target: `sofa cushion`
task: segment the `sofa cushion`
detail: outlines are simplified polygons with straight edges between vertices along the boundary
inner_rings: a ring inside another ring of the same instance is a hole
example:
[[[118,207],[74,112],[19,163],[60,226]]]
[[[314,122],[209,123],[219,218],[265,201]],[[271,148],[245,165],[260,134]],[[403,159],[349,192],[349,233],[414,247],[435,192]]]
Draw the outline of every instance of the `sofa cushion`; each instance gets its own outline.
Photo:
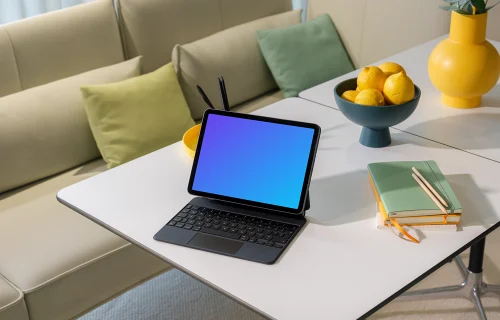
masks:
[[[98,69],[0,98],[0,155],[0,193],[62,171],[99,157],[99,153],[89,127],[80,92],[80,86],[85,84],[99,84],[124,80],[139,75],[140,71],[140,57],[114,65]]]
[[[0,97],[22,90],[20,81],[13,49],[9,36],[6,31],[4,26],[0,26],[0,71]]]
[[[291,0],[192,0],[188,1],[178,0],[119,0],[117,1],[125,51],[128,58],[140,55],[144,56],[143,68],[144,72],[150,72],[170,62],[172,49],[177,44],[183,44],[194,41],[230,27],[267,16],[291,10]]]
[[[22,292],[16,288],[4,278],[0,274],[0,320],[28,320],[29,318],[23,296]]]
[[[91,129],[99,149],[109,168],[117,166],[181,140],[183,135],[194,123],[180,87],[173,67],[170,63],[155,71],[141,76],[114,83],[90,86],[82,86],[81,91],[83,96],[85,108]]]
[[[114,295],[143,280],[168,268],[165,263],[129,243],[61,204],[56,199],[56,193],[62,188],[94,175],[105,170],[105,163],[102,159],[87,164],[46,180],[0,195],[0,273],[24,292],[31,320],[52,320],[72,318]]]
[[[283,92],[278,90],[276,90],[265,94],[246,102],[236,106],[231,111],[242,113],[250,113],[277,102],[284,99]]]
[[[301,11],[297,10],[263,18],[225,30],[200,40],[188,44],[175,47],[172,54],[172,59],[178,75],[180,83],[194,119],[200,119],[207,107],[197,90],[196,85],[199,84],[213,103],[219,104],[220,96],[217,81],[218,76],[224,76],[230,106],[235,106],[277,88],[276,84],[260,52],[256,36],[257,30],[279,28],[299,24],[301,20]]]
[[[314,19],[305,23],[283,28],[268,30],[258,30],[257,35],[262,53],[277,83],[285,97],[296,97],[300,92],[354,70],[353,66],[333,23],[328,14],[324,14]]]
[[[6,24],[4,27],[11,41],[22,90],[34,87],[87,71],[118,63],[124,60],[123,52],[117,20],[112,0],[99,0]]]

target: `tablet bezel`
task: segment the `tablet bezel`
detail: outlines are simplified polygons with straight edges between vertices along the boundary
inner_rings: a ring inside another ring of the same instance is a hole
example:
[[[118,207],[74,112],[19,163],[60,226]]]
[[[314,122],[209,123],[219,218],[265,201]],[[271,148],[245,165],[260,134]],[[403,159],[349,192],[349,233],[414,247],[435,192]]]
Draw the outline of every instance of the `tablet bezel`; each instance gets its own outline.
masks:
[[[253,207],[293,214],[303,214],[313,169],[321,131],[318,125],[310,123],[259,116],[248,114],[244,114],[212,109],[207,109],[204,114],[202,122],[197,146],[188,186],[188,192],[193,195],[200,196],[212,199],[233,203],[241,204]],[[208,121],[211,114],[239,118],[266,122],[293,126],[305,128],[309,128],[314,130],[306,171],[304,177],[299,204],[297,209],[269,204],[237,198],[225,196],[217,194],[209,193],[193,189],[193,185],[198,163],[200,151],[203,144],[203,140],[207,121]]]

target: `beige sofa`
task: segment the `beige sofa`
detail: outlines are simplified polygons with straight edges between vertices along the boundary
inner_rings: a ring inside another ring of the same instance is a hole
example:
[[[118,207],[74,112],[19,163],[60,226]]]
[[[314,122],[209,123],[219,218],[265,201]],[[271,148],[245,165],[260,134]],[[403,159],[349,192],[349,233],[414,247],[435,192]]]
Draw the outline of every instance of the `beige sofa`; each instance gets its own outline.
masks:
[[[104,161],[99,158],[91,133],[77,137],[90,147],[82,151],[79,144],[59,150],[55,156],[68,160],[57,165],[41,165],[36,156],[27,158],[10,151],[30,148],[56,150],[58,142],[40,138],[36,133],[51,129],[44,126],[49,124],[35,122],[35,127],[13,126],[12,132],[0,136],[0,180],[10,170],[1,163],[21,163],[35,175],[18,188],[0,193],[0,320],[53,320],[74,318],[153,276],[168,270],[170,266],[56,202],[55,193],[62,188],[105,170]],[[91,70],[119,63],[137,56],[142,56],[143,72],[149,72],[169,62],[175,45],[189,43],[231,27],[261,18],[291,10],[290,0],[98,0],[86,4],[5,25],[0,26],[0,107],[4,96],[25,92],[29,89]],[[309,20],[325,12],[330,14],[356,66],[367,64],[448,32],[449,14],[439,11],[434,0],[408,1],[389,0],[377,1],[377,5],[367,0],[310,0],[307,15]],[[249,112],[282,99],[281,92],[276,88],[233,107],[240,111]],[[11,148],[17,137],[23,137],[32,143]],[[84,113],[75,113],[75,122],[85,123]],[[69,136],[74,135],[71,123],[63,127]],[[382,13],[391,13],[394,19],[379,19]],[[43,115],[45,110],[33,108],[32,113]]]

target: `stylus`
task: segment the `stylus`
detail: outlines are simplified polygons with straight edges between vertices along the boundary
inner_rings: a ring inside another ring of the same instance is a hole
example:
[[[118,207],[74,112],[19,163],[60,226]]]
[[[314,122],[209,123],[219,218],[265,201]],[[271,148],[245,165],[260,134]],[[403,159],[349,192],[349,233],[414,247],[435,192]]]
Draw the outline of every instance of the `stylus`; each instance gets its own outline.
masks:
[[[225,84],[222,76],[221,75],[218,79],[219,87],[221,96],[221,100],[223,107],[225,111],[230,111],[228,102],[227,95],[225,88]]]
[[[211,109],[215,109],[208,97],[206,95],[202,88],[198,85],[197,86],[198,91],[205,102]]]

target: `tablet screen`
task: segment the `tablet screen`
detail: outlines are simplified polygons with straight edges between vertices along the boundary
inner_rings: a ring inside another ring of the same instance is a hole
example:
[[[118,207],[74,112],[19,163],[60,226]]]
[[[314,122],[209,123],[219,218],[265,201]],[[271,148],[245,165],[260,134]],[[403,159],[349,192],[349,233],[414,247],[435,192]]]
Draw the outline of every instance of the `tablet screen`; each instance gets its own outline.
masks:
[[[259,117],[219,112],[208,112],[205,116],[196,157],[191,178],[190,191],[195,194],[206,195],[221,199],[232,200],[243,204],[247,203],[274,209],[279,208],[294,212],[301,211],[303,204],[305,190],[308,186],[319,130],[316,125],[292,123],[282,120],[275,122],[259,120]]]

